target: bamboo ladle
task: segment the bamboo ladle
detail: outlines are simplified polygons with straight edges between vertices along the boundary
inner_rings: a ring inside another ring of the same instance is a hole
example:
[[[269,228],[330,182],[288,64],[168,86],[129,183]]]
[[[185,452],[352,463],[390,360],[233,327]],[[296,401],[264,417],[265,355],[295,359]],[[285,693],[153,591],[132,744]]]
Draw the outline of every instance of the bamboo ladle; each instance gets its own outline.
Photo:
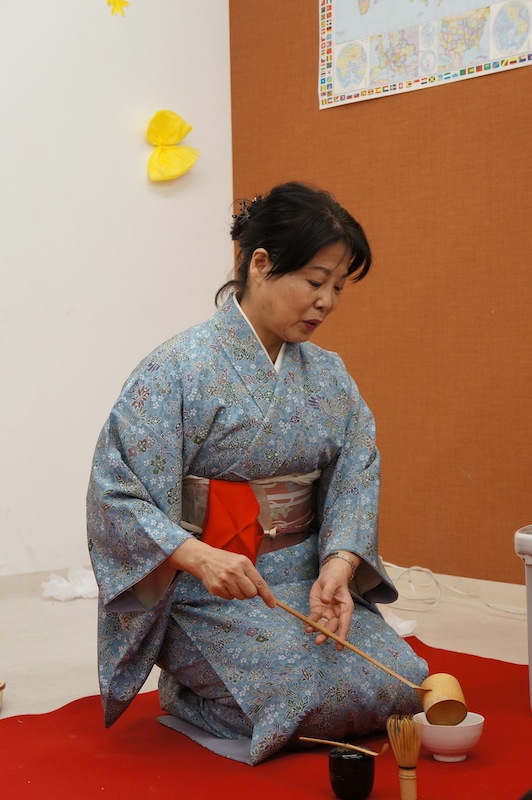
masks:
[[[456,725],[465,719],[467,713],[467,709],[464,696],[458,680],[452,675],[445,673],[438,673],[428,676],[419,686],[378,661],[371,656],[329,630],[318,622],[312,620],[295,609],[276,598],[276,605],[309,626],[317,630],[346,648],[354,652],[417,692],[422,700],[424,712],[429,723],[436,725]]]
[[[358,746],[342,742],[324,739],[300,736],[298,740],[302,741],[337,746],[346,749],[359,752],[376,757],[384,754],[388,750],[389,746],[386,741],[379,752],[378,752]]]

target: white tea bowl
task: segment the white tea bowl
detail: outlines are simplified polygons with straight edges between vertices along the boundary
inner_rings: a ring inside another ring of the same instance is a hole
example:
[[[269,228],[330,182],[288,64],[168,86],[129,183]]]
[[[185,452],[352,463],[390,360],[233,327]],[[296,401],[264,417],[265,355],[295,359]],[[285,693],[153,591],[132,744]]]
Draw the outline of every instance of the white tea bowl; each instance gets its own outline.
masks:
[[[414,720],[422,725],[422,743],[432,754],[434,759],[444,762],[456,762],[465,760],[467,754],[479,741],[484,725],[484,718],[480,713],[468,712],[464,720],[456,725],[435,725],[428,722],[425,713],[421,712],[414,715]]]

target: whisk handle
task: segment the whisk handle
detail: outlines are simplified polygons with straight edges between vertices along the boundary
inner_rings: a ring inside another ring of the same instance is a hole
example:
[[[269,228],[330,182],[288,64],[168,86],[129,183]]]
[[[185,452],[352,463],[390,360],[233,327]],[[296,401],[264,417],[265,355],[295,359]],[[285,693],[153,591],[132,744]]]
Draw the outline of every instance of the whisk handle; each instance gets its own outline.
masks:
[[[415,768],[409,768],[399,767],[399,774],[400,794],[401,800],[417,800],[417,777]]]

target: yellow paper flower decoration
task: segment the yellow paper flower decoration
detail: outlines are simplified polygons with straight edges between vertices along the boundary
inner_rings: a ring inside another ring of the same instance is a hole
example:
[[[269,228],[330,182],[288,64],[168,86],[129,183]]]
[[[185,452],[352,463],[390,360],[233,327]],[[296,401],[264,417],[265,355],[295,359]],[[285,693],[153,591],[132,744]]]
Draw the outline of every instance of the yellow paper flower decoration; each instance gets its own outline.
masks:
[[[149,176],[152,181],[159,181],[170,180],[181,176],[193,166],[199,157],[199,151],[191,147],[177,144],[185,138],[192,128],[184,119],[174,112],[166,110],[157,111],[149,123],[146,134],[148,140],[155,148],[148,161],[148,168]]]
[[[118,12],[123,18],[124,14],[124,10],[129,4],[128,0],[107,0],[107,4],[111,7],[112,11],[112,15],[116,15]]]

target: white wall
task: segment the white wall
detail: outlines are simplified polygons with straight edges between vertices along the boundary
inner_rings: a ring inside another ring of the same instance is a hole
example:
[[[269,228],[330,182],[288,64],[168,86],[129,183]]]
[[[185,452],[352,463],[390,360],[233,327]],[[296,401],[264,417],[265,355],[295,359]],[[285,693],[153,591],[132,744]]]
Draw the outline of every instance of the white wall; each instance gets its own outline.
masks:
[[[231,270],[233,253],[228,233],[232,194],[228,0],[130,0],[124,18],[112,15],[106,0],[2,0],[0,8],[0,177],[0,411],[2,427],[0,453],[0,575],[52,570],[88,564],[85,540],[85,496],[93,449],[100,429],[128,373],[158,343],[214,312],[213,295]],[[200,149],[200,159],[189,173],[174,182],[150,184],[146,166],[151,149],[144,137],[150,117],[164,107],[179,113],[194,127],[184,142]]]

